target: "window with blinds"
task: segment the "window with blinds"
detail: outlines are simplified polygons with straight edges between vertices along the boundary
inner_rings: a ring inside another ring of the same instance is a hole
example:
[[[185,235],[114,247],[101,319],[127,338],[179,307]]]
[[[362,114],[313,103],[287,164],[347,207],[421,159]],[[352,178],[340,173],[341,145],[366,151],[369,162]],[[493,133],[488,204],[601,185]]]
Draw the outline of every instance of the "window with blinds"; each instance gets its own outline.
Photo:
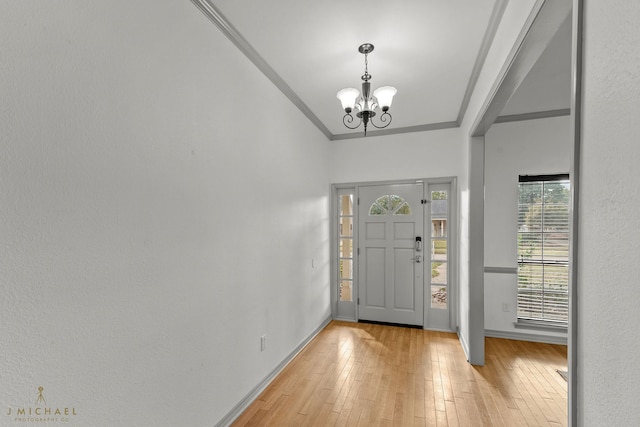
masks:
[[[569,223],[570,183],[568,174],[563,175],[519,176],[518,228],[517,242],[518,264],[518,281],[517,314],[519,322],[539,322],[561,326],[566,326],[568,319],[569,241]]]

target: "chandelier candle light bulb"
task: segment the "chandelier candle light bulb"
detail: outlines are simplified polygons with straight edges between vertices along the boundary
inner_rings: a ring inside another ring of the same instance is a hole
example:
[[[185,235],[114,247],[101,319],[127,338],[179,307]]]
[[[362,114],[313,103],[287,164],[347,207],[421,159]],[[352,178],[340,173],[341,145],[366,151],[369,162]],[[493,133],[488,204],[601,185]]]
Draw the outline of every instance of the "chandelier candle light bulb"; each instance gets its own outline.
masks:
[[[337,94],[337,98],[340,100],[345,113],[343,117],[343,122],[346,127],[350,129],[357,129],[362,123],[364,126],[364,135],[366,137],[367,127],[370,122],[375,128],[385,128],[391,123],[392,117],[389,112],[393,97],[397,92],[396,88],[389,86],[384,86],[377,89],[373,92],[373,96],[370,95],[370,89],[371,85],[369,81],[372,77],[368,72],[368,54],[373,51],[374,47],[371,43],[365,43],[360,46],[358,51],[365,55],[365,72],[362,76],[362,97],[356,88],[348,88],[340,90]],[[376,110],[379,106],[382,113],[379,118],[379,125],[370,120],[376,116]],[[353,127],[354,118],[351,113],[355,109],[356,111],[356,117],[361,120]]]
[[[392,103],[393,97],[397,92],[396,88],[389,86],[384,86],[379,88],[374,91],[374,97],[377,99],[378,103],[382,110],[384,112],[388,111]]]
[[[339,100],[340,100],[342,104],[342,108],[348,113],[352,111],[355,106],[356,100],[360,94],[358,90],[354,88],[345,88],[338,92],[337,96]]]

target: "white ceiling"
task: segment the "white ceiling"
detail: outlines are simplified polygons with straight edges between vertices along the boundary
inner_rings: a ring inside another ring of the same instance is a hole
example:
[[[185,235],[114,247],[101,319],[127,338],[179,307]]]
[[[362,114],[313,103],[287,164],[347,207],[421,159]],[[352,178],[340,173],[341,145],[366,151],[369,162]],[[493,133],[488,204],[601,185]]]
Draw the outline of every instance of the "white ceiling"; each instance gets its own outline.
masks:
[[[472,88],[484,55],[483,40],[493,34],[505,0],[405,0],[401,3],[377,0],[365,2],[330,0],[311,2],[296,0],[267,0],[250,2],[233,0],[193,0],[198,7],[205,5],[217,24],[327,136],[333,139],[362,135],[362,128],[351,132],[342,123],[343,111],[335,95],[341,88],[354,87],[360,90],[360,77],[364,71],[364,56],[356,50],[363,43],[373,43],[376,49],[369,56],[372,89],[387,85],[395,86],[398,91],[391,108],[393,121],[388,130],[401,132],[416,126],[420,129],[457,126],[461,113],[466,107],[465,93]],[[538,99],[533,103],[528,90],[515,95],[504,110],[512,115],[548,109],[568,108],[569,96],[565,104],[557,100]],[[553,75],[555,84],[562,87],[567,77],[555,68],[564,67],[570,71],[569,55],[563,56],[568,44],[558,43],[558,47],[547,56],[551,63],[540,67],[540,72]],[[556,88],[549,90],[546,96],[561,98]],[[527,81],[521,87],[536,86],[540,81]],[[537,98],[543,98],[542,92],[534,90]]]

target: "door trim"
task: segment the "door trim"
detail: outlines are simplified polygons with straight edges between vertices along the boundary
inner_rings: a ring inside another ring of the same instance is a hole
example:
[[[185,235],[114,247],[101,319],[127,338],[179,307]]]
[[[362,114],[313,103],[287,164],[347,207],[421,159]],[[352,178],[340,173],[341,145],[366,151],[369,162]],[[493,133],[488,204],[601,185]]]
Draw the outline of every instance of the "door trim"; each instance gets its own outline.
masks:
[[[451,293],[450,300],[451,304],[450,317],[451,330],[445,332],[457,332],[460,324],[459,303],[459,259],[458,208],[460,195],[457,184],[457,177],[453,176],[407,179],[383,181],[371,181],[336,183],[331,185],[331,199],[329,205],[330,209],[331,235],[330,256],[331,262],[330,271],[331,275],[330,284],[330,292],[332,317],[337,320],[357,322],[359,318],[358,305],[354,304],[353,315],[346,315],[339,310],[338,277],[338,232],[337,209],[338,191],[352,189],[357,200],[359,187],[368,186],[404,184],[410,184],[418,182],[422,182],[426,190],[430,184],[450,184],[451,197],[450,206],[450,240],[452,244],[450,251]],[[354,241],[359,238],[358,224],[354,221]],[[354,218],[359,215],[359,206],[355,202],[354,211]],[[354,267],[354,284],[358,281],[358,269]],[[357,286],[354,286],[354,302],[357,302],[358,294]],[[353,261],[358,262],[357,248]],[[425,291],[424,296],[426,305],[427,294]],[[427,222],[427,214],[423,220]]]

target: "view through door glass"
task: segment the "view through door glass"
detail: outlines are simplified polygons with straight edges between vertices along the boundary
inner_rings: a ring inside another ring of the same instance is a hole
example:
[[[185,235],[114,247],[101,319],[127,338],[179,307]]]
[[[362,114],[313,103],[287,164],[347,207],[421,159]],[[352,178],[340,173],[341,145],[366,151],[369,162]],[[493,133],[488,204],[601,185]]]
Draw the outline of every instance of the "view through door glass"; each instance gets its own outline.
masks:
[[[352,291],[353,287],[353,194],[341,194],[339,198],[339,266],[338,270],[339,278],[339,301],[352,301],[353,295]]]
[[[429,261],[430,265],[429,286],[429,300],[426,312],[425,329],[451,330],[451,307],[450,256],[451,244],[449,236],[450,220],[450,184],[431,184],[428,188],[430,235]]]

